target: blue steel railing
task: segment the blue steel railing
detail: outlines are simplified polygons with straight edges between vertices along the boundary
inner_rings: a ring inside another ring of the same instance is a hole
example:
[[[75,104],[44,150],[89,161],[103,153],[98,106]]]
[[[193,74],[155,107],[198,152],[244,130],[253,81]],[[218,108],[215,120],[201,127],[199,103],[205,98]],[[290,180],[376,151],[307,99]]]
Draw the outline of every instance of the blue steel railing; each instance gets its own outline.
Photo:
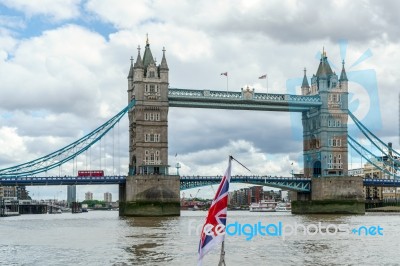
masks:
[[[313,107],[318,107],[322,104],[319,95],[306,96],[302,95],[279,94],[255,93],[254,90],[243,90],[240,92],[201,90],[178,89],[174,88],[169,88],[168,92],[169,106],[174,107],[205,108],[227,109],[242,110],[261,110],[284,111],[301,112],[306,111]]]
[[[65,185],[116,184],[122,184],[126,183],[126,176],[81,177],[69,176],[60,177],[56,176],[43,177],[39,176],[34,176],[30,177],[4,177],[0,178],[0,186],[30,186]],[[288,190],[308,192],[311,188],[311,179],[309,178],[282,177],[260,176],[234,176],[230,178],[232,183],[240,183],[260,185],[279,188]],[[221,176],[182,176],[180,179],[180,186],[181,190],[212,185],[219,184],[222,178]],[[394,179],[376,179],[364,178],[363,181],[364,186],[391,187],[400,187],[400,180]]]
[[[282,177],[262,176],[231,176],[231,183],[242,183],[267,186],[279,188],[289,190],[306,192],[310,191],[311,178]],[[219,184],[223,176],[181,176],[181,190],[217,184]]]
[[[43,177],[37,176],[32,177],[4,177],[0,178],[0,186],[27,186],[62,185],[79,185],[102,184],[122,184],[126,182],[126,176],[112,176],[92,177],[88,176],[86,177],[64,176],[65,177],[55,176]]]

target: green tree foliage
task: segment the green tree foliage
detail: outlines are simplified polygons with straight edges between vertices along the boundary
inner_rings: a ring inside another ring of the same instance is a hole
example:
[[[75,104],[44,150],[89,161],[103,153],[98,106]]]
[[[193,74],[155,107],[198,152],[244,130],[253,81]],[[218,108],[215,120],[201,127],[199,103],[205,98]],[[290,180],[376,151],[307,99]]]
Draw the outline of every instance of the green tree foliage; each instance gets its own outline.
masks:
[[[81,204],[87,204],[89,208],[93,208],[96,204],[99,204],[103,206],[104,207],[106,205],[104,201],[96,200],[85,200],[84,202],[83,200]]]

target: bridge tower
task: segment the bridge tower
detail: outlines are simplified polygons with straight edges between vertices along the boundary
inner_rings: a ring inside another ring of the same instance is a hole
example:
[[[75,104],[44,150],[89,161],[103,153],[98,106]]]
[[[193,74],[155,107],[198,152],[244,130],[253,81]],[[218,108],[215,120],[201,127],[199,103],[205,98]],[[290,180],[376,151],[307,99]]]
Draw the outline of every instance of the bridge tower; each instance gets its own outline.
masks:
[[[302,91],[303,95],[319,95],[322,103],[321,107],[312,109],[302,114],[304,148],[304,173],[306,177],[337,176],[345,176],[347,173],[347,154],[348,150],[347,145],[348,95],[348,81],[343,62],[342,72],[340,78],[332,70],[327,59],[326,52],[324,51],[321,58],[317,73],[312,76],[311,81],[311,88],[308,84],[305,70],[302,86]]]
[[[365,212],[363,200],[362,183],[361,178],[347,176],[348,168],[347,121],[348,123],[348,81],[343,60],[340,78],[336,73],[332,71],[325,51],[323,50],[317,72],[311,77],[311,88],[309,85],[305,69],[301,90],[303,95],[319,95],[322,103],[321,107],[314,107],[307,111],[302,113],[303,135],[303,144],[304,176],[312,178],[312,185],[311,194],[307,195],[298,194],[298,199],[307,201],[295,205],[294,212],[309,213],[319,213],[323,212],[330,213],[340,212],[347,213],[361,213]],[[302,208],[296,208],[301,204]]]
[[[164,48],[161,63],[157,65],[151,51],[149,42],[147,38],[142,60],[139,46],[136,62],[131,58],[131,64],[128,76],[128,103],[135,98],[136,104],[128,113],[129,119],[129,172],[126,184],[120,187],[120,215],[131,216],[163,216],[180,214],[180,190],[179,177],[168,175],[168,99],[169,71]]]

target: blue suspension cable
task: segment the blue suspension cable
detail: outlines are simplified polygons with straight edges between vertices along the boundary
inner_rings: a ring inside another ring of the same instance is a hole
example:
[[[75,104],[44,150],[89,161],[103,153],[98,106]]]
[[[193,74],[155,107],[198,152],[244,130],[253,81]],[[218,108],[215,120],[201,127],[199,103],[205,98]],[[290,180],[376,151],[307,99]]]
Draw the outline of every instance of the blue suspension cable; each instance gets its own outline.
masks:
[[[349,111],[349,115],[355,123],[356,125],[361,131],[370,141],[373,145],[379,149],[384,155],[388,156],[385,151],[378,146],[371,138],[369,135],[370,135],[377,141],[382,145],[388,149],[390,149],[396,154],[400,157],[400,153],[391,148],[385,143],[375,135],[366,127]]]
[[[99,127],[85,136],[74,142],[54,152],[47,155],[23,164],[3,169],[0,169],[0,177],[18,177],[29,176],[44,172],[57,167],[60,167],[60,175],[62,171],[60,166],[84,152],[97,142],[114,127],[117,122],[135,105],[135,100],[132,100],[127,106],[116,115]]]
[[[391,173],[391,172],[375,163],[375,161],[369,158],[362,152],[355,147],[357,146],[363,151],[376,159],[378,158],[374,155],[374,154],[364,147],[353,138],[350,136],[348,136],[348,144],[360,155],[370,163],[376,167],[376,168],[385,173],[389,175],[389,176],[393,176],[393,173]],[[386,164],[382,159],[382,163],[386,166],[391,167],[393,166]],[[399,178],[399,176],[395,175],[394,176],[397,178]],[[398,169],[396,168],[395,168],[396,170]]]

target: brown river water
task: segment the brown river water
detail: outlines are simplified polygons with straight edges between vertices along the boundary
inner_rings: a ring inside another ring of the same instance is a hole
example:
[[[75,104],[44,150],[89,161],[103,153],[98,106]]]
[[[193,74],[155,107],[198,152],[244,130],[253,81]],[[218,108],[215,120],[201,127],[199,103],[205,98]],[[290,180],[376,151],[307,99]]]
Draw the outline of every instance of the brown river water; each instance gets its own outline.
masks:
[[[161,218],[120,218],[117,211],[91,211],[87,213],[73,214],[68,213],[58,214],[26,215],[0,218],[0,265],[161,265],[197,265],[197,251],[199,238],[195,229],[203,224],[206,212],[200,211],[181,211],[181,217]],[[293,215],[289,213],[251,213],[247,211],[228,211],[228,223],[231,227],[225,241],[226,265],[369,265],[400,265],[400,213],[369,213],[359,216],[341,215]],[[219,247],[205,257],[203,265],[218,265]],[[254,226],[259,223],[264,226],[270,225],[267,234],[265,227],[262,236]],[[352,232],[353,228],[359,231]]]

